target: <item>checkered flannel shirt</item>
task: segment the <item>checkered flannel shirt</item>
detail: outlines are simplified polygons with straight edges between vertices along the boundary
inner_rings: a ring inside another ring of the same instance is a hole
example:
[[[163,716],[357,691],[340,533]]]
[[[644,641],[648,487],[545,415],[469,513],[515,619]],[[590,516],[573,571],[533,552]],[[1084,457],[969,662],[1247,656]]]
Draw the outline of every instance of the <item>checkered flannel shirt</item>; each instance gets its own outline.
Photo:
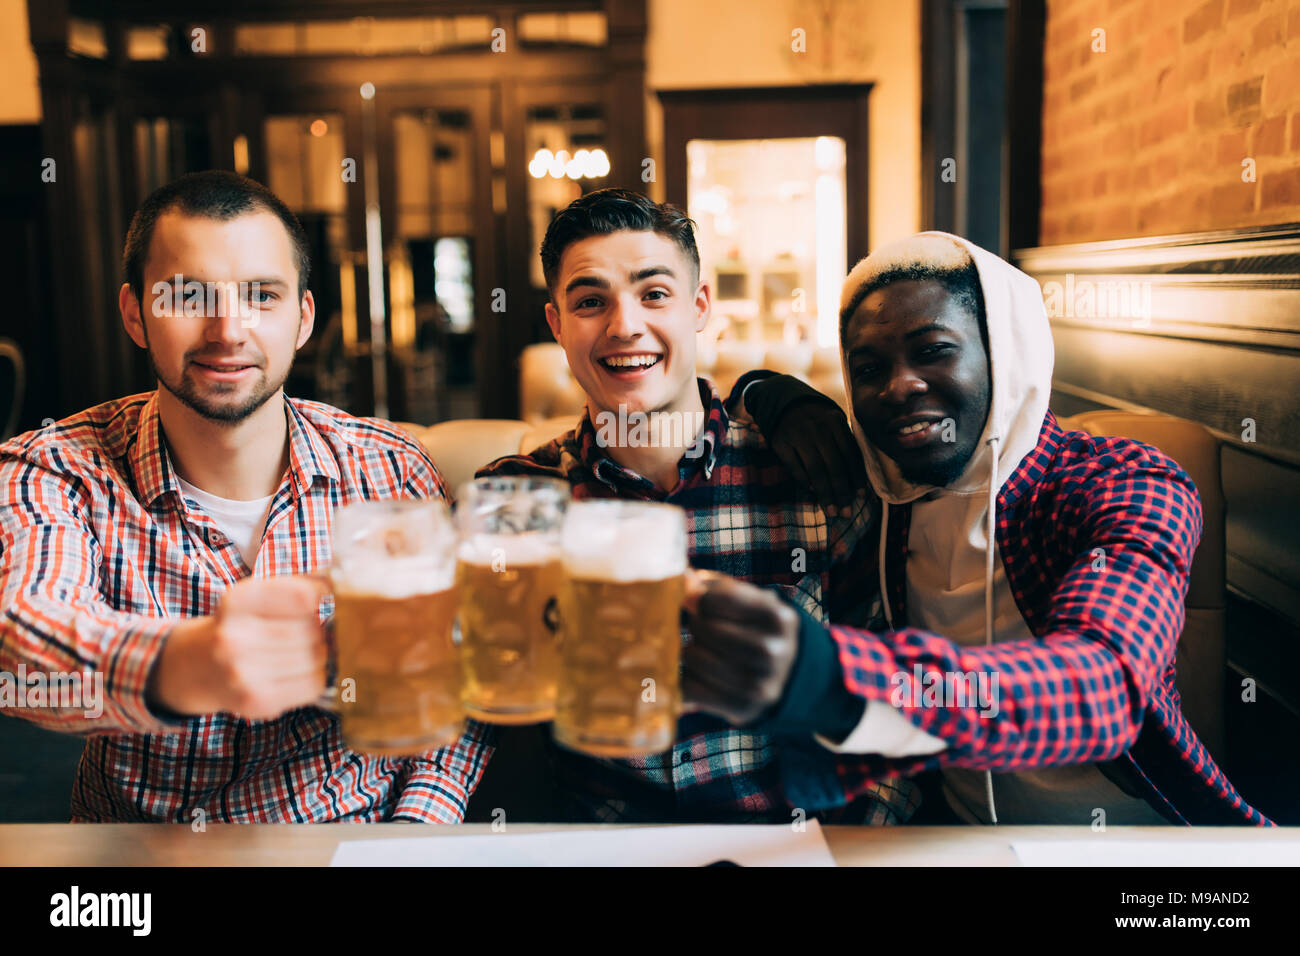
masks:
[[[102,404],[38,431],[24,433],[0,448],[0,671],[99,672],[104,682],[103,716],[89,719],[80,707],[9,710],[49,729],[88,736],[71,795],[74,822],[191,821],[200,815],[213,822],[425,821],[457,823],[492,751],[486,728],[471,721],[459,743],[414,758],[396,759],[357,754],[342,747],[337,716],[312,706],[294,709],[273,720],[252,721],[221,713],[176,720],[152,710],[146,698],[147,681],[175,620],[212,614],[226,588],[240,578],[315,572],[328,566],[333,509],[354,501],[398,497],[443,497],[443,480],[421,446],[396,427],[376,419],[358,419],[323,404],[286,398],[290,464],[272,503],[254,569],[245,567],[238,548],[181,489],[167,451],[154,392]]]
[[[997,502],[996,540],[1014,597],[1035,639],[977,647],[963,647],[937,634],[913,626],[880,633],[832,625],[848,690],[867,700],[890,701],[894,674],[998,673],[1001,703],[995,715],[985,717],[974,700],[963,706],[903,706],[900,710],[914,725],[948,744],[939,755],[894,759],[868,755],[842,765],[847,792],[871,792],[882,775],[920,772],[943,764],[996,772],[1085,763],[1106,763],[1106,772],[1175,824],[1271,824],[1235,790],[1194,733],[1181,710],[1174,667],[1192,558],[1202,531],[1201,505],[1193,482],[1175,462],[1152,447],[1129,439],[1064,432],[1048,411],[1037,444],[999,490]],[[906,622],[906,559],[911,506],[899,506],[889,512],[886,566],[894,622]]]
[[[761,586],[777,587],[817,618],[869,622],[880,612],[870,531],[876,527],[874,502],[860,503],[852,519],[828,522],[824,511],[790,475],[752,424],[730,418],[712,385],[701,378],[698,385],[707,417],[699,454],[683,456],[679,464],[680,484],[667,495],[646,478],[619,465],[598,445],[596,430],[586,412],[576,429],[526,455],[505,457],[480,470],[480,476],[525,474],[557,477],[570,481],[575,498],[620,498],[669,502],[686,512],[690,563],[697,568],[722,572]],[[550,754],[558,788],[572,819],[611,822],[789,822],[799,809],[829,822],[900,823],[910,817],[920,800],[916,785],[905,779],[879,780],[848,795],[839,782],[838,758],[811,739],[773,739],[701,713],[681,717],[676,744],[664,753],[637,759],[596,759],[553,747]]]

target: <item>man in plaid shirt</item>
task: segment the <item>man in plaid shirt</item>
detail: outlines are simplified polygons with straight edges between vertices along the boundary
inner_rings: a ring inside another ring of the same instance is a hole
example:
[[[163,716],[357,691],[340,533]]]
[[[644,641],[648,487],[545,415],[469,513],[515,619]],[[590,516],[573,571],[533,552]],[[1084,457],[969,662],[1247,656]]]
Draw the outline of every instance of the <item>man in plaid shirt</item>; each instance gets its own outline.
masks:
[[[767,447],[754,426],[731,418],[710,383],[695,376],[695,343],[709,315],[709,287],[699,279],[699,262],[690,221],[673,206],[655,204],[638,193],[609,189],[586,195],[560,213],[549,228],[540,252],[552,300],[546,307],[548,321],[589,401],[578,428],[527,455],[506,457],[481,470],[480,475],[542,474],[569,480],[576,498],[624,498],[674,503],[686,511],[691,566],[724,573],[779,592],[815,619],[868,620],[874,590],[860,586],[875,561],[870,548],[858,548],[876,514],[862,499],[835,509],[832,521]],[[797,729],[785,735],[768,733],[761,722],[735,730],[708,713],[687,713],[681,720],[672,750],[638,759],[595,759],[552,747],[552,767],[569,819],[630,822],[789,822],[801,812],[837,822],[897,823],[907,819],[917,804],[916,789],[908,780],[879,782],[848,796],[838,785],[837,758]],[[711,666],[696,647],[683,652],[683,694],[688,704],[709,692]],[[675,431],[681,443],[660,442],[655,423],[674,414],[698,424]],[[794,611],[768,589],[761,611],[794,618]],[[635,439],[635,414],[648,414],[646,441]],[[622,440],[614,424],[620,412],[631,424]]]
[[[314,319],[306,236],[288,207],[261,185],[229,172],[188,175],[150,195],[135,215],[127,238],[119,306],[127,332],[148,354],[160,383],[157,391],[111,401],[12,440],[0,448],[0,672],[36,674],[83,673],[103,680],[103,714],[92,716],[79,707],[24,708],[15,712],[49,729],[89,736],[71,795],[73,821],[269,822],[380,821],[458,822],[491,752],[483,727],[471,722],[460,743],[408,759],[372,757],[342,748],[337,717],[312,705],[324,688],[326,653],[322,622],[330,607],[320,573],[329,562],[333,510],[352,501],[398,497],[443,497],[443,480],[421,447],[394,426],[285,396],[282,388],[296,351],[310,336]]]
[[[868,789],[883,775],[938,770],[942,802],[956,819],[971,823],[1269,824],[1233,787],[1195,735],[1180,707],[1174,667],[1192,558],[1202,530],[1198,492],[1180,466],[1154,448],[1134,441],[1064,432],[1048,408],[1054,351],[1041,293],[1033,279],[965,239],[929,232],[878,249],[854,268],[844,286],[840,318],[845,380],[854,408],[853,431],[872,487],[886,504],[879,534],[879,576],[889,625],[872,629],[804,620],[751,625],[752,647],[768,648],[779,674],[783,647],[830,648],[819,682],[828,690],[820,706],[838,717],[816,739],[857,764],[842,764],[845,791]],[[793,379],[752,374],[737,383],[748,409],[782,455],[805,443],[811,410],[825,423],[832,402]],[[742,609],[766,598],[738,581],[701,606],[691,628],[700,642],[717,646]],[[750,686],[745,706],[723,710],[734,723],[790,694],[779,678],[775,687]],[[758,656],[723,652],[718,667],[741,689]]]

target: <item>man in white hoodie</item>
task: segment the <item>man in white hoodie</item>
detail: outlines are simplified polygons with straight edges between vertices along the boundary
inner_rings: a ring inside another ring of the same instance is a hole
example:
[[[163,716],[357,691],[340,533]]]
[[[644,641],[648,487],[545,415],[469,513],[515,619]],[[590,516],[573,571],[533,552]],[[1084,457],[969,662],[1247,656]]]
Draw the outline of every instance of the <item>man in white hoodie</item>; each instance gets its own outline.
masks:
[[[841,298],[841,344],[856,436],[873,490],[885,501],[877,568],[890,626],[881,632],[838,626],[737,626],[752,595],[739,582],[724,582],[701,600],[691,625],[697,644],[714,649],[731,694],[710,706],[734,722],[811,721],[824,748],[862,756],[849,774],[864,786],[885,776],[940,769],[945,803],[963,821],[992,823],[1268,823],[1228,782],[1185,720],[1173,680],[1190,563],[1201,532],[1200,500],[1189,478],[1175,462],[1141,442],[1064,432],[1048,408],[1054,350],[1039,288],[1032,278],[963,238],[927,232],[880,248],[853,268]],[[806,411],[826,399],[791,379],[750,374],[736,385],[754,419],[778,453],[790,454],[814,441],[803,421]],[[787,673],[784,689],[774,694],[746,675],[782,666],[789,644],[833,647],[821,674]]]

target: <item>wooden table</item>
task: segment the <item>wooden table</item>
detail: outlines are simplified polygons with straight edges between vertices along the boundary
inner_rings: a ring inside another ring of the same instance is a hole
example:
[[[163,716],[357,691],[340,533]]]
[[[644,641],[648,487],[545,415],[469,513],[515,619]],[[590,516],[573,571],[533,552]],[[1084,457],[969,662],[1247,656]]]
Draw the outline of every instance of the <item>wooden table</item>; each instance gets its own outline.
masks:
[[[491,825],[425,826],[415,824],[209,825],[204,832],[194,832],[189,825],[172,824],[18,825],[0,825],[0,866],[257,866],[261,865],[326,866],[340,841],[491,833]],[[1266,830],[1242,828],[1110,827],[1104,835],[1083,827],[873,827],[833,826],[824,828],[831,852],[840,866],[1018,866],[1011,844],[1018,840],[1128,840],[1165,842],[1181,845],[1227,841],[1282,843],[1295,850],[1295,860],[1300,865],[1300,828]],[[510,834],[600,827],[510,824]]]

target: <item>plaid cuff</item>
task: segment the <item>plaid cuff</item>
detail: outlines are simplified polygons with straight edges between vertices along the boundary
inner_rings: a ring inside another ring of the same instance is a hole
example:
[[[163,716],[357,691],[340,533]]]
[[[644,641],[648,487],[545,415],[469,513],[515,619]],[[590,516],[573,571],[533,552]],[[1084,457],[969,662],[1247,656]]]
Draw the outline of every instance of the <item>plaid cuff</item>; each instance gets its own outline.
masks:
[[[798,737],[805,738],[816,732],[838,740],[848,735],[862,718],[865,702],[845,688],[836,644],[826,627],[786,594],[778,592],[787,603],[794,607],[800,618],[797,655],[782,698],[756,725],[756,731],[778,738]]]
[[[397,805],[389,820],[434,823],[458,823],[463,821],[469,798],[478,784],[494,749],[495,731],[490,726],[470,719],[459,742],[407,760],[409,776],[405,779]]]
[[[186,724],[190,718],[149,705],[148,696],[149,682],[170,632],[177,622],[165,619],[149,619],[122,630],[100,662],[103,678],[103,715],[85,730],[91,733],[102,733],[126,731],[134,733],[160,733],[172,732]]]

